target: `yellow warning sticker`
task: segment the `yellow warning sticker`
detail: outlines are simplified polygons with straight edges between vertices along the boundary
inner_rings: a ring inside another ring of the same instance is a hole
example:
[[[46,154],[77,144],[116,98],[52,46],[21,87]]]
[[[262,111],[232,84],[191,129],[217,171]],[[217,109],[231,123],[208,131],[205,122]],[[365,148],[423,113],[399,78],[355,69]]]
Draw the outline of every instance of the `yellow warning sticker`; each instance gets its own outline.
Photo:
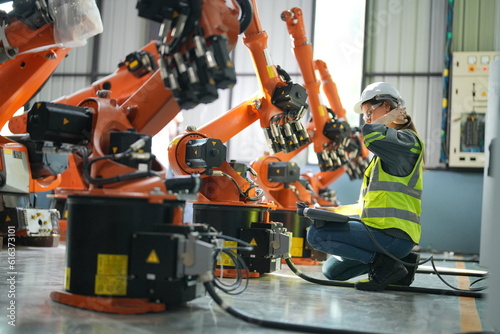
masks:
[[[224,253],[222,253],[219,261],[217,261],[217,265],[230,266],[236,266],[231,258],[231,257]],[[238,245],[238,243],[234,241],[224,241],[224,247],[237,247]],[[236,251],[234,250],[230,250],[228,251],[234,254],[234,256],[236,256]]]
[[[116,276],[127,275],[128,265],[128,255],[111,254],[98,254],[97,267],[97,275],[111,275]]]
[[[324,108],[326,108],[322,105],[318,106],[319,115],[322,116],[326,115],[325,114],[325,112]]]
[[[5,223],[6,222],[12,221],[11,220],[10,216],[7,215],[5,219]]]
[[[150,263],[159,264],[160,262],[159,258],[155,250],[153,249],[148,256],[146,260],[147,263]]]
[[[3,150],[5,154],[13,155],[12,154],[12,150],[10,149],[5,149]]]
[[[292,257],[303,257],[304,238],[294,237],[292,238],[291,253]]]
[[[70,122],[67,118],[63,118],[63,125],[65,125],[69,123]]]
[[[177,137],[175,138],[170,142],[169,146],[178,144],[181,138]]]
[[[70,288],[70,282],[71,268],[67,267],[65,268],[64,285],[64,289],[68,291]]]
[[[94,291],[96,295],[116,295],[121,296],[126,295],[127,291],[127,277],[125,276],[96,275],[95,278],[95,291]]]
[[[275,77],[275,73],[274,68],[273,66],[266,66],[269,78],[273,78]]]
[[[253,238],[250,243],[251,245],[256,246],[257,246],[257,242],[256,242],[255,238]]]
[[[139,64],[140,63],[136,60],[135,60],[131,62],[129,67],[133,68],[138,66]]]
[[[126,295],[127,287],[128,257],[127,255],[113,254],[98,254],[97,265],[97,273],[95,277],[95,281],[94,290],[96,295]]]
[[[118,149],[118,147],[112,147],[113,154],[114,153],[116,153]]]

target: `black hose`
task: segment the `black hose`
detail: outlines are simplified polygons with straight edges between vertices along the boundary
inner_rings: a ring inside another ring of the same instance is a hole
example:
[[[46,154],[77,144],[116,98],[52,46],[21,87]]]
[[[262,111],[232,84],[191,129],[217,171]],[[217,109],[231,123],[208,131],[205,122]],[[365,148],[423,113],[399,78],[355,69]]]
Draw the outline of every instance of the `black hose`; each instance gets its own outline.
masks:
[[[349,221],[356,221],[362,223],[368,234],[368,235],[373,242],[381,251],[384,254],[390,258],[406,266],[417,266],[430,261],[432,265],[434,272],[443,283],[461,294],[452,293],[448,290],[438,289],[406,287],[394,286],[396,288],[387,288],[385,289],[400,291],[409,291],[439,294],[450,294],[460,296],[463,294],[470,297],[481,298],[483,294],[477,294],[477,292],[486,289],[484,288],[478,288],[467,290],[462,290],[451,285],[442,278],[434,263],[433,255],[426,259],[417,263],[409,263],[397,258],[386,250],[376,239],[366,224],[361,219],[340,214],[325,210],[309,208],[305,203],[297,203],[297,215],[308,217],[313,220],[314,225],[319,228],[329,223],[346,223]],[[319,219],[316,221],[313,219]]]
[[[373,332],[356,331],[344,329],[338,329],[321,327],[305,325],[301,324],[287,323],[275,321],[256,318],[232,307],[226,304],[216,292],[211,282],[205,282],[204,285],[208,293],[212,298],[224,311],[237,318],[244,321],[261,327],[268,328],[285,330],[306,333],[323,333],[327,334],[336,333],[347,333],[370,334]]]
[[[237,3],[240,8],[240,18],[239,16],[240,29],[239,33],[241,34],[245,32],[250,25],[251,22],[253,17],[253,8],[252,3],[248,0],[236,0]]]
[[[411,292],[444,295],[457,296],[478,298],[482,298],[485,296],[483,294],[475,291],[453,290],[430,288],[425,288],[405,286],[390,285],[385,288],[385,290]],[[348,282],[331,280],[327,280],[317,279],[306,275],[299,270],[291,260],[290,258],[285,260],[290,269],[298,276],[303,279],[312,283],[323,285],[345,287],[349,287],[354,288],[356,283]]]

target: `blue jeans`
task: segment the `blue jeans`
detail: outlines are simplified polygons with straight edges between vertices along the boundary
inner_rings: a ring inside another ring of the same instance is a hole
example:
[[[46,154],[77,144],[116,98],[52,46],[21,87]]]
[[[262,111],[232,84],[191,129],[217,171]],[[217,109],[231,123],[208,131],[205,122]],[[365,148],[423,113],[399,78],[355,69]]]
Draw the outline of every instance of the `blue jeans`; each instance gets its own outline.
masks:
[[[329,257],[323,266],[323,273],[328,279],[337,280],[346,280],[367,273],[369,268],[369,263],[373,262],[376,255],[382,252],[374,242],[370,238],[366,228],[361,222],[351,221],[346,223],[330,223],[323,227],[319,228],[310,225],[307,234],[307,240],[311,247],[319,251],[340,257],[340,259],[333,256]],[[411,240],[395,237],[383,232],[382,230],[368,227],[371,232],[379,244],[385,248],[391,254],[398,258],[402,258],[410,253],[415,244]]]

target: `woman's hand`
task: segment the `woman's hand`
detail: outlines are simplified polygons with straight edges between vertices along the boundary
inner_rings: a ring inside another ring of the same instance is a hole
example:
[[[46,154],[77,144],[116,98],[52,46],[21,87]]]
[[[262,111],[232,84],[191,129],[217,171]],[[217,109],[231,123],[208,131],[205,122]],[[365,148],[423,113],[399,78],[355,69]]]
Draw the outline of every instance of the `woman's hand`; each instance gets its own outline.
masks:
[[[387,126],[388,126],[392,123],[399,124],[406,124],[408,121],[408,116],[406,112],[406,107],[402,107],[398,106],[383,116],[372,122],[372,124],[383,124]]]

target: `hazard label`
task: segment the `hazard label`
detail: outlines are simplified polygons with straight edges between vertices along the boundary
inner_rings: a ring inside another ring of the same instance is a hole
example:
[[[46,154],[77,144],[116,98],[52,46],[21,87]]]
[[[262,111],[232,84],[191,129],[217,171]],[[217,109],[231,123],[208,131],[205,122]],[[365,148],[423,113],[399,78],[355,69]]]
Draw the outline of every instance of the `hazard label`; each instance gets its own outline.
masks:
[[[304,242],[304,238],[294,237],[292,239],[291,251],[291,255],[294,257],[303,257]]]
[[[268,74],[269,78],[274,78],[275,76],[274,67],[272,66],[266,66],[266,67]]]
[[[64,288],[65,290],[69,290],[70,288],[71,269],[72,268],[66,267],[65,269],[64,284]]]
[[[150,263],[159,264],[160,262],[159,258],[155,250],[153,249],[148,256],[146,260],[147,263]]]
[[[108,254],[98,254],[97,269],[97,273],[101,275],[127,275],[128,259],[128,255]]]
[[[121,296],[126,295],[127,291],[127,276],[116,276],[100,275],[96,275],[95,282],[95,295],[112,295]]]
[[[95,275],[94,290],[95,294],[100,295],[116,295],[121,296],[126,295],[127,289],[128,255],[112,254],[98,254],[97,265],[97,274]]]
[[[253,238],[250,243],[250,245],[257,246],[257,242],[256,242],[255,238]]]
[[[228,255],[224,253],[222,253],[219,260],[217,261],[217,265],[230,266],[235,266],[233,259]],[[237,247],[238,243],[234,241],[224,241],[224,247]],[[227,250],[233,254],[233,257],[236,257],[237,254],[235,250]]]

